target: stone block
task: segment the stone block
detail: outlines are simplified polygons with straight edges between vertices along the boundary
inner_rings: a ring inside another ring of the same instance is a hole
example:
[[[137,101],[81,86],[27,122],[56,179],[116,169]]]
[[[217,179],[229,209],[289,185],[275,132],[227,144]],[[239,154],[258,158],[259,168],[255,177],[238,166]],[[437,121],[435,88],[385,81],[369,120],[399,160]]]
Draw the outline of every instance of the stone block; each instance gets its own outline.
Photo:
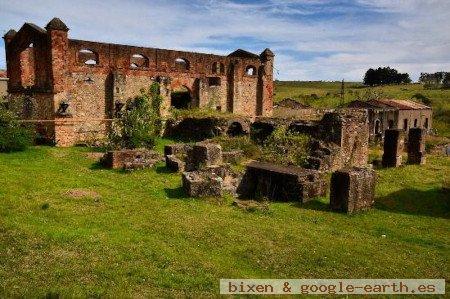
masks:
[[[421,128],[410,128],[408,136],[408,147],[407,145],[408,161],[407,159],[408,164],[418,164],[420,165],[425,164],[425,130]]]
[[[349,214],[369,209],[374,205],[374,199],[376,179],[375,171],[373,169],[365,168],[351,168],[336,171],[332,174],[330,192],[330,206],[332,210],[337,211],[344,212]]]
[[[402,154],[404,146],[404,134],[402,130],[396,129],[389,129],[385,131],[384,146],[384,150],[382,159],[382,163],[383,167],[399,167],[402,163]]]
[[[192,152],[192,163],[195,170],[197,170],[207,166],[218,165],[222,164],[222,149],[220,145],[212,143],[198,143],[194,145]]]
[[[166,167],[170,170],[174,172],[181,172],[185,171],[185,166],[186,166],[185,162],[178,158],[174,155],[166,155],[165,159],[166,163]]]
[[[161,157],[159,153],[146,149],[122,149],[124,150],[109,151],[105,154],[102,160],[104,166],[108,168],[119,169],[119,168],[134,169],[145,168],[154,166],[157,162],[161,161]]]
[[[176,144],[166,145],[164,148],[164,154],[165,156],[170,155],[174,155],[178,156],[183,155],[187,155],[189,151],[192,147],[191,145],[182,143],[178,143]]]
[[[259,162],[253,162],[249,164],[237,190],[241,198],[267,199],[277,201],[288,201],[307,202],[313,198],[326,195],[327,185],[322,172],[316,170],[306,169],[300,167],[290,166],[283,166],[269,163]]]
[[[182,179],[183,187],[186,193],[191,197],[221,197],[222,195],[223,179],[217,175],[205,173],[201,171],[194,171],[192,172],[184,172],[182,175]]]

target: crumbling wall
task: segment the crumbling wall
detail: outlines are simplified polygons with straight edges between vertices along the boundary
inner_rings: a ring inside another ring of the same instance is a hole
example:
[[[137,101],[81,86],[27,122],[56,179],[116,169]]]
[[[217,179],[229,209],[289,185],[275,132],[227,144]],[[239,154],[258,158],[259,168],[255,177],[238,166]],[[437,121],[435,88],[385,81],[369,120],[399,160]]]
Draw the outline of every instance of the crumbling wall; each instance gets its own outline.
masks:
[[[240,50],[236,51],[227,56],[121,45],[69,39],[68,34],[69,28],[60,20],[55,18],[43,29],[27,22],[18,32],[11,30],[5,35],[7,69],[9,79],[8,88],[10,93],[29,94],[44,93],[53,97],[53,109],[40,119],[58,119],[58,127],[62,127],[64,121],[69,122],[67,128],[61,129],[60,135],[68,134],[64,144],[73,144],[84,139],[87,131],[104,136],[105,128],[101,124],[116,115],[117,109],[129,99],[137,95],[141,89],[148,89],[153,82],[162,83],[161,94],[163,101],[161,108],[161,116],[168,116],[172,91],[182,87],[187,89],[191,100],[190,107],[208,108],[252,117],[256,115],[272,115],[273,82],[272,71],[274,55],[268,48],[259,55]],[[62,102],[69,105],[69,111],[61,118],[58,111]],[[247,72],[248,68],[254,68],[252,75]]]

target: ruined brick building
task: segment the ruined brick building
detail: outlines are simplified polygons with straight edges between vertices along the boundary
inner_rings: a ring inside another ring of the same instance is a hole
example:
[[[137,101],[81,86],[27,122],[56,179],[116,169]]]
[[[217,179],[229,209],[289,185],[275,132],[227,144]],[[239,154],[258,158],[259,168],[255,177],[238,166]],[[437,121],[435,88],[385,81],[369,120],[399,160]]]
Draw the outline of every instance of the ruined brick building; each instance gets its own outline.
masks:
[[[357,100],[349,103],[348,107],[361,109],[367,109],[368,113],[370,137],[371,140],[381,140],[384,136],[385,129],[401,129],[407,134],[411,128],[423,128],[428,133],[432,127],[432,108],[422,104],[409,100],[385,99],[374,99],[367,101],[361,101]]]
[[[30,23],[25,23],[18,32],[11,30],[4,35],[6,54],[8,80],[8,91],[13,97],[21,99],[20,103],[14,103],[15,108],[21,111],[23,118],[35,122],[42,133],[53,136],[58,145],[65,146],[98,136],[104,136],[110,122],[128,99],[137,95],[142,88],[147,88],[154,82],[159,82],[163,100],[161,113],[166,116],[170,107],[181,108],[208,108],[250,117],[259,116],[268,116],[272,115],[273,77],[273,67],[274,55],[268,48],[258,55],[242,50],[238,50],[226,56],[112,44],[69,39],[68,34],[69,29],[59,18],[55,18],[48,23],[44,29]]]

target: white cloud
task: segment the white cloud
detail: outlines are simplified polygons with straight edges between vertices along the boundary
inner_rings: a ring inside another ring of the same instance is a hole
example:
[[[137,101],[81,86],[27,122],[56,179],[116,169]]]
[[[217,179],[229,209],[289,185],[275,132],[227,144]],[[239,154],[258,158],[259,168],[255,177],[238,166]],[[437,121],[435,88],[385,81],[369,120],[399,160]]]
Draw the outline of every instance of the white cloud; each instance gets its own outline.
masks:
[[[0,0],[0,29],[5,32],[12,27],[18,29],[26,20],[43,26],[54,16],[60,17],[72,29],[68,32],[71,38],[198,51],[221,54],[226,54],[237,48],[244,48],[258,52],[269,46],[275,51],[279,79],[324,80],[361,80],[366,68],[388,65],[396,67],[402,72],[409,72],[416,79],[421,71],[449,70],[450,22],[450,1],[444,0],[418,1],[358,0],[346,5],[330,5],[330,1],[314,0],[272,0],[248,3],[240,2],[212,0],[181,1],[145,0],[126,1],[114,0],[105,1],[79,0],[75,3],[71,1],[31,0],[14,1]],[[0,67],[4,66],[4,50],[0,49]]]

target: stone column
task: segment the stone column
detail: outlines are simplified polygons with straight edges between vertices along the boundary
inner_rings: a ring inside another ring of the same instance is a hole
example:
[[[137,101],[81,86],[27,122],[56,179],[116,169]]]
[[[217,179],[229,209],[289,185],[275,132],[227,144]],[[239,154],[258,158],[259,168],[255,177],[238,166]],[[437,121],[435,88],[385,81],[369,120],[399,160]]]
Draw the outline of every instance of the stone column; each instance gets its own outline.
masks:
[[[332,210],[343,212],[350,214],[360,211],[366,210],[372,207],[374,203],[375,186],[376,180],[376,175],[374,169],[364,168],[351,168],[337,171],[332,174],[330,190],[330,206]]]
[[[404,135],[403,130],[397,129],[388,129],[385,131],[384,144],[384,151],[382,159],[382,163],[383,167],[397,167],[401,165],[402,161],[402,153],[404,146]]]
[[[417,164],[421,165],[425,164],[425,130],[421,128],[410,128],[408,136],[408,142],[407,147],[408,157],[407,164]]]

